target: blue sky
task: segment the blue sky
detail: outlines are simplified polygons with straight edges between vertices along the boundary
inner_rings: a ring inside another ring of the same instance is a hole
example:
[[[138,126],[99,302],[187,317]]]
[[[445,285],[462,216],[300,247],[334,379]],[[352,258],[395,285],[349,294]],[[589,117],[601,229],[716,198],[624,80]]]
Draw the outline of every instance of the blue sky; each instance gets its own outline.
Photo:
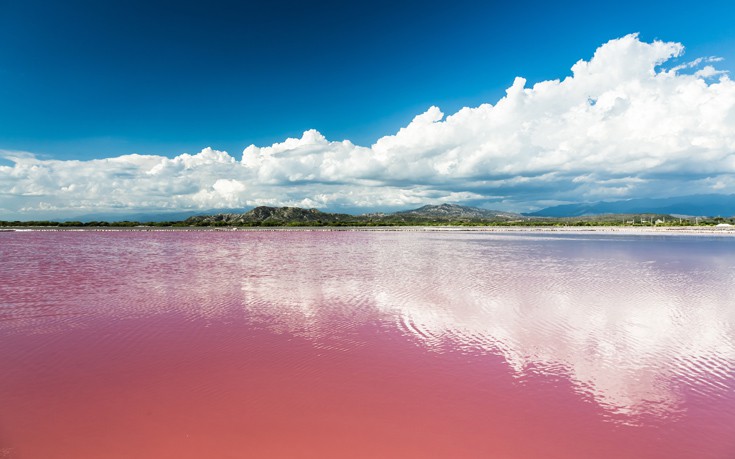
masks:
[[[29,151],[59,159],[103,157],[129,153],[173,155],[198,151],[207,146],[237,154],[248,144],[269,144],[314,128],[332,140],[348,139],[365,146],[407,124],[418,113],[435,104],[447,113],[499,99],[517,75],[532,82],[567,76],[573,62],[592,53],[602,42],[637,31],[643,40],[674,40],[686,45],[688,56],[719,55],[728,59],[719,67],[733,70],[735,61],[734,7],[732,2],[603,2],[373,1],[271,2],[223,1],[128,2],[4,0],[0,10],[0,148]]]
[[[554,2],[392,1],[350,2],[128,1],[124,2],[0,0],[0,219],[118,211],[156,211],[263,205],[293,205],[351,211],[408,208],[424,203],[455,202],[505,210],[526,211],[560,203],[699,193],[735,193],[735,88],[729,74],[735,70],[735,6],[730,2]]]

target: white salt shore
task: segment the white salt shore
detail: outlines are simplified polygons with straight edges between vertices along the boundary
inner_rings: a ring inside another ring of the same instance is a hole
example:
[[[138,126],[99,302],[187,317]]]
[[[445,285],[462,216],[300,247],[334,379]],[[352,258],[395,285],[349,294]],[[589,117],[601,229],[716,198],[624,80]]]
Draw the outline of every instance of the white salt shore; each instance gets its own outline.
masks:
[[[579,226],[412,226],[342,227],[218,227],[214,228],[204,227],[140,227],[123,227],[69,228],[48,227],[22,228],[4,228],[0,231],[24,231],[38,232],[61,231],[65,232],[72,231],[116,232],[121,231],[196,231],[277,232],[308,231],[314,232],[337,231],[380,232],[462,232],[485,233],[549,233],[582,234],[641,235],[678,235],[735,236],[735,226],[657,226],[651,227],[617,226],[593,226],[589,227]]]

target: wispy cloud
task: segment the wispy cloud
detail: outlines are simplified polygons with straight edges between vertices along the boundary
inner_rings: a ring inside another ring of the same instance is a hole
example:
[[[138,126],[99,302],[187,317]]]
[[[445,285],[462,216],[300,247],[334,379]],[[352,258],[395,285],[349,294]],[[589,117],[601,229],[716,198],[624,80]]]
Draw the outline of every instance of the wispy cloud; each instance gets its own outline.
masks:
[[[43,160],[27,154],[1,152],[13,164],[0,167],[0,206],[15,214],[50,211],[73,213],[114,209],[178,209],[249,206],[267,204],[361,209],[394,208],[429,202],[470,202],[504,209],[527,210],[545,202],[713,192],[735,192],[735,83],[714,67],[719,58],[701,58],[666,69],[664,65],[683,55],[684,47],[677,42],[642,42],[635,33],[601,45],[589,61],[581,60],[572,66],[572,75],[560,80],[543,81],[528,87],[525,79],[518,77],[497,103],[462,109],[449,117],[433,106],[395,134],[381,138],[370,147],[328,140],[315,129],[267,147],[248,146],[240,159],[208,147],[195,155],[185,154],[175,157],[132,155],[86,161]]]

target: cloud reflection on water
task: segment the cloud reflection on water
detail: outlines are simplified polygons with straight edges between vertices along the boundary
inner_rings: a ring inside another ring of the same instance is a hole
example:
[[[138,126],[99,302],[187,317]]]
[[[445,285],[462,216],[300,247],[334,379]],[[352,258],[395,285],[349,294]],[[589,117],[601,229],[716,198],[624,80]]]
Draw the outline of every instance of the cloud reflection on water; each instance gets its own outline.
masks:
[[[159,320],[162,328],[171,314],[197,321],[249,321],[279,332],[303,336],[319,346],[359,346],[367,341],[356,329],[372,323],[371,334],[398,332],[431,351],[501,355],[520,383],[545,375],[569,379],[580,396],[591,398],[611,415],[633,420],[638,415],[672,416],[681,411],[686,394],[693,391],[709,398],[732,394],[735,363],[735,245],[731,239],[610,236],[550,237],[494,234],[258,232],[221,234],[207,233],[93,235],[62,235],[43,249],[48,260],[36,266],[28,261],[50,235],[18,235],[5,246],[9,267],[2,275],[4,296],[14,301],[2,311],[0,330],[9,333],[55,333],[96,324],[94,320],[133,318]],[[155,326],[139,332],[154,333]]]
[[[428,349],[502,354],[519,380],[538,373],[570,378],[579,393],[590,396],[611,414],[631,416],[647,414],[672,416],[678,410],[686,387],[714,394],[721,390],[735,368],[735,320],[731,300],[735,295],[735,264],[711,242],[693,246],[683,240],[608,240],[474,236],[423,237],[386,237],[365,247],[359,265],[321,254],[292,253],[294,263],[272,266],[267,277],[243,277],[244,307],[268,314],[277,325],[318,340],[333,332],[335,308],[346,321],[365,320],[356,314],[370,304],[382,321],[395,323],[403,332]],[[254,258],[247,262],[253,266],[267,266],[271,260]],[[315,265],[318,256],[323,264]]]

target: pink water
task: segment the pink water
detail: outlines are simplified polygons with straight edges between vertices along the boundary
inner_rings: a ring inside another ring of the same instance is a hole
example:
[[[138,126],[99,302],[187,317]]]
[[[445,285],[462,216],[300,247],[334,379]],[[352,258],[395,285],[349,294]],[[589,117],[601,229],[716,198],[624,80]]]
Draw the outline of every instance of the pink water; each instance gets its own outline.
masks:
[[[450,233],[286,232],[20,232],[0,234],[0,459],[109,458],[389,458],[735,458],[735,239],[698,237],[562,236]]]

